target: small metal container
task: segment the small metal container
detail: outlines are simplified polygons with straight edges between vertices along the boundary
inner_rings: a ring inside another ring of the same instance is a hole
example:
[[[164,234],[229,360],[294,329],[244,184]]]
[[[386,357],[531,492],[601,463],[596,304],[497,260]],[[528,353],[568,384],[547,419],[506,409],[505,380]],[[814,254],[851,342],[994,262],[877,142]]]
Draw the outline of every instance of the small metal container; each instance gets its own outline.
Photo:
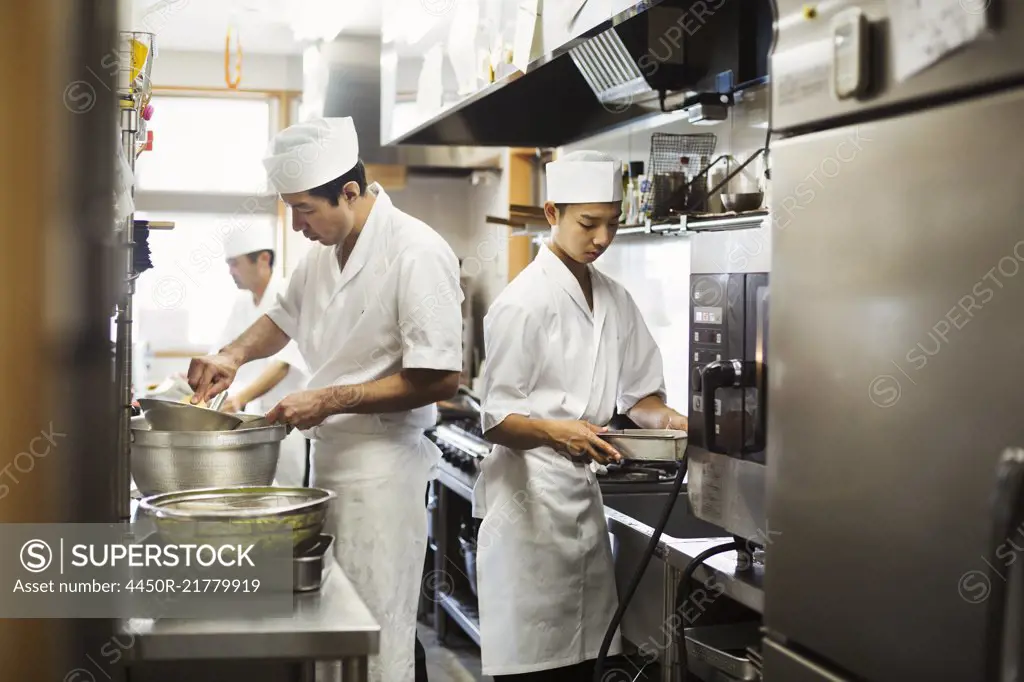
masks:
[[[688,441],[687,432],[677,430],[627,429],[618,431],[609,431],[598,435],[616,449],[628,461],[659,462],[682,461]]]
[[[316,591],[320,589],[327,574],[329,566],[334,537],[328,534],[323,534],[302,542],[296,549],[293,561],[293,585],[294,591],[299,593]]]

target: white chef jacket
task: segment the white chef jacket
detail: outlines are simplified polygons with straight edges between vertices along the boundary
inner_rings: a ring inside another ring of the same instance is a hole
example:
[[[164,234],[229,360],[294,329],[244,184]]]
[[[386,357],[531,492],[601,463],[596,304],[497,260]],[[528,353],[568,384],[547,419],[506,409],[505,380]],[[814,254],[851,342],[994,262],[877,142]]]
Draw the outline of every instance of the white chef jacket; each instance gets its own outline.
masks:
[[[295,339],[310,369],[309,389],[365,383],[391,375],[402,369],[415,368],[462,371],[462,300],[458,259],[442,237],[423,222],[397,209],[383,189],[377,189],[377,198],[343,271],[339,267],[336,247],[314,244],[291,276],[288,289],[267,314],[290,338]],[[392,431],[420,431],[436,424],[436,406],[430,405],[404,412],[385,414],[340,414],[329,417],[322,424],[306,431],[307,437],[327,440],[347,434],[382,434]]]
[[[512,675],[567,666],[596,658],[617,606],[613,561],[599,485],[589,466],[572,463],[545,446],[522,452],[496,445],[484,460],[474,489],[473,514],[483,520],[478,535],[477,566],[483,673],[487,675]],[[482,426],[487,431],[512,414],[547,420],[584,420],[606,426],[616,408],[623,414],[648,395],[666,396],[661,355],[634,301],[621,285],[590,266],[594,307],[591,312],[577,279],[546,245],[534,261],[495,299],[484,321],[486,353],[482,401]],[[614,655],[622,649],[616,635],[608,654]]]
[[[267,412],[288,395],[303,389],[308,376],[307,369],[296,343],[290,342],[273,357],[249,362],[240,367],[232,384],[236,392],[248,386],[261,375],[272,362],[279,361],[289,365],[289,370],[285,378],[260,398],[252,401],[246,407],[246,413],[262,414]],[[214,353],[236,339],[254,323],[271,309],[279,296],[287,290],[287,280],[276,275],[271,278],[258,306],[254,301],[252,292],[244,290],[238,292]]]

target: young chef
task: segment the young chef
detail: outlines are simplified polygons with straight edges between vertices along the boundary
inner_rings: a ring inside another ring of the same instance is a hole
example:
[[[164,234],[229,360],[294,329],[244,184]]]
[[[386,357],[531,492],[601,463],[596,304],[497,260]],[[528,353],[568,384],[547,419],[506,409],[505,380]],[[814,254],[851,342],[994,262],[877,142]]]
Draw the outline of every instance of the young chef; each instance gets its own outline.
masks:
[[[194,359],[188,377],[200,398],[212,396],[229,385],[241,364],[273,354],[294,338],[312,373],[307,390],[287,396],[267,416],[302,428],[313,441],[313,485],[337,492],[328,521],[338,562],[381,626],[380,653],[370,659],[369,679],[375,682],[413,682],[417,606],[426,547],[427,522],[424,495],[430,474],[441,453],[422,433],[436,422],[435,402],[455,395],[462,367],[462,297],[457,259],[445,241],[427,225],[395,208],[384,190],[369,191],[351,118],[313,120],[289,127],[274,138],[265,164],[272,184],[292,210],[293,227],[315,243],[291,276],[287,291],[264,317],[214,356]]]
[[[474,493],[474,515],[483,519],[478,537],[478,571],[483,673],[499,680],[590,680],[603,637],[618,605],[613,566],[601,494],[589,461],[617,460],[618,452],[598,437],[616,409],[644,428],[687,429],[687,418],[666,406],[661,355],[632,298],[623,287],[591,265],[610,245],[618,228],[621,206],[621,166],[607,154],[574,152],[546,166],[548,201],[543,209],[552,228],[551,239],[534,260],[496,299],[484,320],[485,358],[482,421],[486,437],[496,445],[484,462]],[[621,650],[618,633],[609,654],[616,655]]]
[[[269,226],[253,224],[235,228],[225,236],[223,247],[229,273],[240,291],[232,306],[216,348],[222,348],[235,339],[268,311],[286,289],[286,281],[274,274],[275,244],[274,230]],[[288,395],[303,388],[307,377],[305,364],[295,343],[290,341],[282,351],[272,358],[253,361],[240,368],[234,381],[237,391],[233,390],[222,406],[222,411],[264,413]],[[275,480],[278,485],[292,487],[303,486],[306,480],[307,442],[300,431],[294,430],[283,440]]]

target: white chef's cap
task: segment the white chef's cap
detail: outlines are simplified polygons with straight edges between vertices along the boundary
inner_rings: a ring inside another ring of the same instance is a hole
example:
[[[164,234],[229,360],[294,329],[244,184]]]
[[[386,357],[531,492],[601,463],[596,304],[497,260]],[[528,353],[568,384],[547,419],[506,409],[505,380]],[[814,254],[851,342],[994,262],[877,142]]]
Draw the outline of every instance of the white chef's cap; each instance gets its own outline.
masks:
[[[270,142],[266,156],[263,160],[271,188],[280,194],[303,192],[320,186],[343,175],[355,167],[359,159],[358,141],[352,117],[339,118],[319,118],[293,125],[278,133]]]
[[[273,227],[269,225],[255,224],[240,226],[234,229],[225,236],[224,243],[224,258],[227,259],[265,250],[276,251],[276,241]]]
[[[583,150],[570,153],[561,158],[546,165],[547,200],[559,204],[565,203],[570,204],[618,202],[622,201],[622,163],[612,156],[601,152]]]

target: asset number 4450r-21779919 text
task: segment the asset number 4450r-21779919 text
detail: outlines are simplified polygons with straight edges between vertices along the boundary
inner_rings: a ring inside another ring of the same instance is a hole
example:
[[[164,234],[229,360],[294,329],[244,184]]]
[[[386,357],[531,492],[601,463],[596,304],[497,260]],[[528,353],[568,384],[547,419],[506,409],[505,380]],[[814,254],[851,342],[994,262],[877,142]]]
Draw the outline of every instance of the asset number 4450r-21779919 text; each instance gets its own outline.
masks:
[[[225,593],[253,593],[258,591],[260,586],[260,579],[188,579],[184,580],[162,579],[140,579],[129,581],[124,589],[129,592],[160,593],[210,593],[214,592]]]

